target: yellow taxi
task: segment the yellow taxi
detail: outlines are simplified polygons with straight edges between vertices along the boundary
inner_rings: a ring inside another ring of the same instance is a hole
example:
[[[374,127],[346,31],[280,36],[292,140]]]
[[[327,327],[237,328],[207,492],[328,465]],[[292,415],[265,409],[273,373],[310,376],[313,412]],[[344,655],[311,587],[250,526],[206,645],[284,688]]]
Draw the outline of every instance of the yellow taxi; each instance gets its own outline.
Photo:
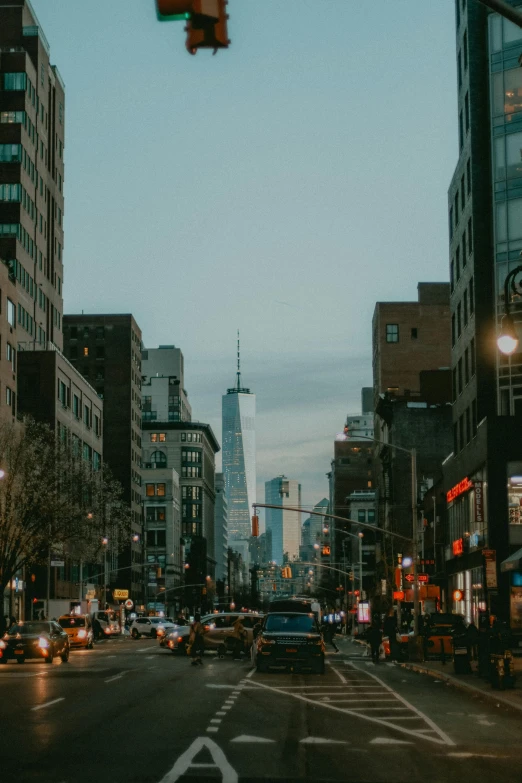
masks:
[[[64,615],[59,618],[58,623],[68,635],[70,647],[79,647],[89,649],[93,649],[94,641],[94,637],[91,619],[89,615],[78,615],[73,614],[69,615]]]

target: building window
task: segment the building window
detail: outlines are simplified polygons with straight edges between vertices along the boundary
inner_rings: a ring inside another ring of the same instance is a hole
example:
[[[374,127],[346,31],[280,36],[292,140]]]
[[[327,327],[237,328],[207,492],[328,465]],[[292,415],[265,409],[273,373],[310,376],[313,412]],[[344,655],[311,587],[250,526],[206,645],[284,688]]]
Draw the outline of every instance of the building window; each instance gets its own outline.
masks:
[[[463,40],[463,44],[464,66],[464,70],[467,70],[468,66],[468,52],[467,33],[467,29],[464,33]]]
[[[452,316],[451,324],[452,330],[451,328],[452,334],[452,347],[454,347],[456,342],[456,318],[454,313]]]
[[[166,507],[154,506],[150,506],[146,508],[146,522],[164,522],[166,519]]]
[[[459,150],[462,150],[464,142],[464,138],[463,117],[463,111],[461,110],[459,114],[459,121],[458,125],[459,137]]]
[[[7,320],[10,326],[15,327],[16,325],[16,309],[14,303],[7,297]]]
[[[466,92],[465,99],[465,128],[466,134],[469,130],[470,126],[470,115],[469,96],[468,92]]]
[[[22,146],[15,144],[0,144],[0,162],[21,162],[22,152]]]
[[[451,293],[453,293],[455,285],[455,267],[453,259],[450,264],[450,289]]]
[[[201,501],[201,487],[197,486],[191,486],[185,485],[181,488],[182,490],[182,500],[190,500]]]
[[[150,458],[150,462],[153,468],[159,468],[167,466],[167,457],[162,451],[156,451],[152,453]]]
[[[364,509],[358,509],[358,521],[363,523],[366,522],[366,510]]]
[[[464,354],[464,364],[465,382],[466,386],[468,384],[470,379],[469,366],[469,350],[467,347]]]
[[[458,395],[462,394],[463,386],[463,365],[462,359],[461,357],[458,361],[458,374],[457,372],[458,378]]]
[[[159,496],[165,496],[166,492],[166,487],[165,483],[160,483],[156,485],[156,495]]]
[[[91,419],[91,413],[90,409],[86,406],[84,406],[84,422],[87,427],[90,427]]]
[[[375,523],[375,509],[368,509],[368,523]]]
[[[97,436],[101,436],[101,420],[99,416],[95,414],[94,419],[94,431]]]
[[[156,485],[147,483],[146,486],[146,496],[149,497],[153,497],[155,494],[155,486]]]
[[[86,345],[83,349],[83,355],[84,357],[88,357],[89,355],[89,349]]]
[[[201,467],[197,466],[182,466],[182,478],[201,478]]]
[[[468,322],[468,291],[466,290],[464,291],[463,304],[463,308],[464,326],[466,326]]]
[[[147,546],[152,547],[166,547],[166,529],[158,529],[156,530],[147,530]]]
[[[463,269],[466,267],[467,263],[467,244],[466,233],[464,230],[462,237],[462,263]]]
[[[467,188],[467,192],[468,196],[471,194],[471,164],[470,159],[468,159],[466,165]]]
[[[13,372],[17,371],[16,370],[16,351],[11,344],[7,341],[6,348],[6,359],[10,364]]]
[[[414,328],[411,328],[411,338],[413,339],[417,339],[418,337],[418,330],[415,326]]]
[[[79,397],[75,394],[73,396],[73,413],[75,417],[79,419],[81,414],[81,408],[80,401]]]
[[[472,218],[470,217],[468,221],[468,248],[470,255],[473,251],[473,246],[472,225]]]
[[[104,327],[102,326],[97,326],[95,331],[96,339],[104,339]]]
[[[27,75],[23,72],[17,72],[13,73],[4,73],[4,87],[3,87],[5,91],[21,91],[26,89],[27,83]]]
[[[202,452],[198,450],[194,450],[182,449],[182,464],[193,463],[197,464],[202,462]]]
[[[399,343],[399,328],[398,324],[386,324],[386,343]]]
[[[460,252],[460,245],[456,250],[456,275],[457,283],[460,278],[461,274]]]

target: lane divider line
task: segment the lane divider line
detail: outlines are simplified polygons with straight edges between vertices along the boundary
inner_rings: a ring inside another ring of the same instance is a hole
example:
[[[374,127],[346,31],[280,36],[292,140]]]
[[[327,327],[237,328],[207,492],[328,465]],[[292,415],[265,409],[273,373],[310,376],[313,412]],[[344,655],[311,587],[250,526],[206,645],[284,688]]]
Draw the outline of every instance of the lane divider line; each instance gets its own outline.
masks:
[[[65,697],[60,697],[49,702],[38,705],[30,709],[33,711],[37,711],[53,705],[64,700]]]

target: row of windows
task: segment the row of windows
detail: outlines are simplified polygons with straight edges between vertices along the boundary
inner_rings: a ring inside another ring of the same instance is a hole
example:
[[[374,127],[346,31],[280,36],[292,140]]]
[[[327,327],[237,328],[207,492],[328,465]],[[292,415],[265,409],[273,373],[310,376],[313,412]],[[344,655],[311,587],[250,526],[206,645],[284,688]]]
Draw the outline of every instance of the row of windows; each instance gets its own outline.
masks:
[[[157,529],[155,530],[147,530],[146,534],[147,542],[147,547],[166,547],[166,529]]]
[[[16,392],[12,390],[9,386],[6,386],[5,401],[6,405],[10,406],[12,411],[12,415],[16,415]]]
[[[159,496],[164,497],[166,494],[166,483],[146,483],[146,496],[149,497]]]
[[[182,466],[182,478],[201,478],[201,467],[197,466]]]
[[[148,506],[146,509],[146,521],[151,522],[166,521],[166,507],[162,506]],[[138,497],[138,502],[140,502],[142,498]]]
[[[19,302],[18,305],[18,323],[32,336],[36,336],[36,332],[34,320],[33,318],[25,309]]]
[[[457,305],[457,309],[452,315],[452,346],[454,346],[461,335],[462,331],[467,325],[470,318],[474,312],[474,278],[471,276],[468,287],[464,291],[463,298]]]
[[[165,442],[166,440],[166,433],[150,433],[150,441],[154,443],[159,442]]]
[[[471,193],[471,162],[469,158],[466,163],[465,172],[461,175],[460,185],[455,194],[454,200],[449,212],[449,230],[451,240],[458,225],[461,215],[465,208],[466,202]],[[469,252],[473,251],[471,246],[472,240],[470,226],[470,221],[468,221],[468,240],[470,247]],[[465,228],[463,233],[465,236]]]
[[[456,454],[466,446],[477,433],[477,404],[475,399],[472,403],[459,418],[457,422],[453,426],[454,453]]]
[[[464,388],[474,376],[476,372],[475,347],[475,340],[473,337],[469,346],[465,350],[463,356],[461,356],[452,372],[452,379],[453,401],[461,394]]]
[[[77,340],[80,331],[84,339],[88,339],[91,335],[91,329],[93,329],[93,333],[96,339],[104,339],[105,335],[105,331],[104,326],[89,327],[89,326],[78,327],[76,326],[69,326],[69,336],[71,340]]]
[[[399,328],[399,324],[386,324],[386,343],[398,343],[400,337]],[[411,339],[415,340],[418,339],[418,327],[411,327],[410,332]]]
[[[202,463],[202,452],[198,450],[189,450],[183,448],[181,454],[182,459],[182,463]]]
[[[465,137],[469,131],[470,127],[470,109],[469,94],[470,93],[466,92],[464,102],[464,107],[459,113],[459,122],[458,126],[459,130],[459,151],[463,149]]]
[[[462,48],[458,50],[457,61],[458,82],[459,90],[462,86],[463,80],[463,69],[465,73],[468,68],[468,52],[467,31],[465,31],[463,37],[463,41]]]
[[[460,244],[456,247],[455,256],[450,265],[450,289],[453,293],[456,284],[459,280],[463,270],[467,266],[468,256],[473,252],[472,223],[472,218],[470,217],[466,226],[463,230]]]
[[[19,222],[14,224],[0,224],[0,236],[7,236],[16,237],[20,242],[30,257],[36,261],[35,243],[26,230]]]
[[[182,500],[193,500],[200,501],[202,497],[202,488],[198,486],[193,486],[185,485],[181,487],[182,491]]]
[[[202,511],[202,507],[201,503],[182,503],[182,514],[183,520],[190,519],[201,519]]]
[[[81,401],[80,397],[76,394],[73,394],[73,403],[72,407],[73,413],[77,419],[81,419],[83,413],[83,420],[85,425],[89,428],[93,427],[93,419],[92,408]],[[57,387],[57,395],[58,399],[66,409],[71,406],[71,395],[70,386],[58,378]],[[101,436],[101,417],[94,413],[94,431],[97,436]]]
[[[202,433],[187,433],[183,432],[181,435],[181,442],[187,442],[202,443]]]
[[[371,524],[375,522],[375,509],[358,509],[357,515],[358,522],[367,522]]]

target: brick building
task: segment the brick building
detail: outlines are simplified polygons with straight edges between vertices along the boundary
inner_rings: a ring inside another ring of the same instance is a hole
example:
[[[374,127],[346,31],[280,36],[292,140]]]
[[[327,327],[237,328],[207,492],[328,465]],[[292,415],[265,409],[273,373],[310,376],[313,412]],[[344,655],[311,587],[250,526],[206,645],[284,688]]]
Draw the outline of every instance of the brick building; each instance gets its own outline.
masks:
[[[28,0],[0,0],[0,309],[0,414],[14,415],[16,411],[16,351],[37,345],[40,351],[50,343],[62,349],[62,331],[63,235],[64,125],[65,99],[64,86],[57,68],[51,64],[49,45]]]
[[[141,330],[131,314],[113,315],[82,315],[64,315],[64,351],[71,364],[91,383],[103,401],[104,418],[103,423],[105,448],[104,457],[114,476],[122,484],[124,501],[129,504],[131,516],[131,532],[129,544],[118,557],[118,571],[112,574],[111,587],[128,589],[133,600],[143,603],[142,499],[141,494],[142,477],[141,470]]]

